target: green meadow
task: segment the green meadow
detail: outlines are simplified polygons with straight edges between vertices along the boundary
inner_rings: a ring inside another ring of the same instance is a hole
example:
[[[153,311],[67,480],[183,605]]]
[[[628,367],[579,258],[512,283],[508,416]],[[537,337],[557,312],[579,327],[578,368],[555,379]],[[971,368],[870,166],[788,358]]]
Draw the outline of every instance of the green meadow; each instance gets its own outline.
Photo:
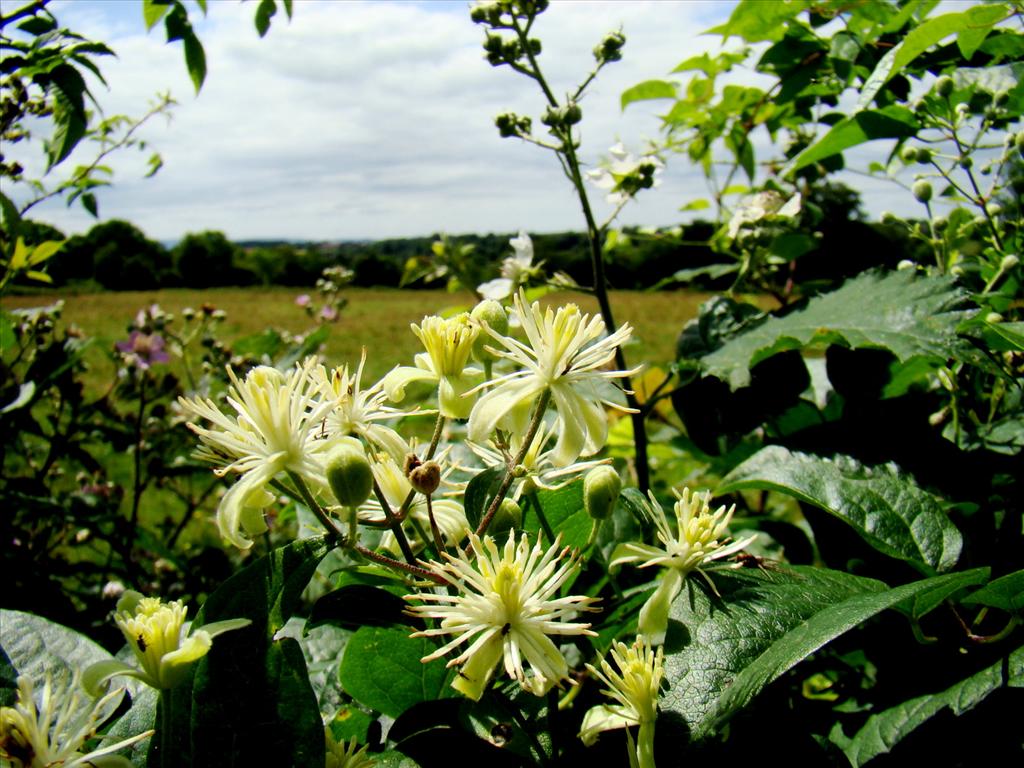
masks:
[[[4,297],[5,309],[33,307],[64,300],[63,318],[95,341],[89,355],[90,383],[100,386],[115,371],[111,353],[114,343],[127,336],[127,328],[138,310],[154,303],[175,314],[179,325],[181,309],[208,304],[227,313],[218,337],[228,343],[272,327],[299,334],[315,327],[315,321],[294,303],[303,290],[295,288],[222,288],[198,290],[184,289],[83,293],[62,292]],[[385,288],[351,288],[344,293],[350,302],[334,325],[323,353],[328,364],[357,363],[363,346],[367,349],[366,381],[373,381],[397,364],[411,364],[412,356],[423,349],[408,327],[428,314],[471,308],[473,295],[436,290],[405,290]],[[617,323],[629,322],[634,327],[634,342],[626,351],[630,364],[663,364],[673,359],[676,336],[686,321],[695,316],[706,294],[676,291],[670,292],[612,291],[611,300]],[[546,304],[578,303],[585,312],[597,313],[597,301],[583,294],[553,293],[543,299]]]

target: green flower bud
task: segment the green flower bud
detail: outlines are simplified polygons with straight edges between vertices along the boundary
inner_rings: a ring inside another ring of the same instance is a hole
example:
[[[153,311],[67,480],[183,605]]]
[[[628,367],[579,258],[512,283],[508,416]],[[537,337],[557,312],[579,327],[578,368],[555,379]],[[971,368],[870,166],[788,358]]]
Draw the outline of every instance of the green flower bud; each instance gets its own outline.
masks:
[[[930,183],[925,180],[919,180],[912,186],[912,193],[916,200],[921,203],[926,203],[931,200],[933,191]]]
[[[363,446],[356,438],[342,437],[328,453],[326,460],[326,478],[338,503],[347,507],[356,507],[368,499],[373,487],[373,474]]]
[[[579,123],[582,118],[582,113],[580,107],[574,102],[570,102],[564,109],[564,120],[567,125],[573,125]]]
[[[914,163],[917,158],[917,149],[911,146],[905,146],[901,152],[901,158],[906,164]]]
[[[593,49],[593,54],[598,63],[609,63],[621,60],[622,56],[621,50],[625,42],[625,38],[621,32],[612,32],[604,37],[600,44]]]
[[[614,468],[608,465],[601,465],[589,471],[584,479],[584,505],[589,515],[596,520],[603,520],[610,516],[614,508],[622,487],[622,483],[618,473]]]
[[[519,529],[522,524],[523,513],[521,508],[518,503],[511,499],[505,498],[501,503],[493,518],[488,531],[497,538],[502,535],[507,535],[510,530]]]
[[[946,230],[948,225],[948,221],[945,217],[941,216],[935,216],[932,221],[932,227],[935,232],[940,233]]]
[[[927,147],[921,147],[917,149],[916,156],[916,161],[921,164],[927,164],[931,162],[933,153],[931,149]]]
[[[1000,263],[1000,270],[1004,272],[1008,271],[1016,267],[1020,263],[1019,258],[1016,254],[1010,254],[1003,257]]]
[[[1002,207],[999,203],[995,202],[991,202],[986,205],[986,212],[991,216],[996,217],[1000,215],[1003,211]]]
[[[969,156],[965,156],[960,159],[959,164],[961,168],[966,169],[970,169],[973,165],[973,159]]]
[[[985,319],[986,322],[992,324],[997,324],[1003,322],[1004,318],[1002,315],[996,312],[990,312],[986,314]]]
[[[952,94],[954,87],[954,81],[949,75],[942,75],[935,83],[935,90],[941,97],[947,97]]]
[[[895,214],[890,211],[884,211],[881,215],[880,219],[882,224],[890,226],[899,223],[899,218]]]
[[[503,335],[508,333],[508,318],[505,310],[500,303],[494,300],[485,300],[476,305],[470,315],[473,322],[490,328],[495,332]],[[493,361],[498,359],[484,348],[488,345],[493,345],[494,339],[487,333],[483,331],[474,339],[472,354],[477,361],[482,362]]]

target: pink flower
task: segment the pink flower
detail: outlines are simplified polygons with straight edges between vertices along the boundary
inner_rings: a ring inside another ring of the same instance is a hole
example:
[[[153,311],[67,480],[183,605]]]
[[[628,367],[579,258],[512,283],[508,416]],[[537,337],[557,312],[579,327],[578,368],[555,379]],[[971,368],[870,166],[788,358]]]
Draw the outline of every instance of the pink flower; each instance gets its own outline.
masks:
[[[139,331],[132,331],[128,339],[116,343],[115,348],[125,355],[126,362],[143,370],[148,369],[152,364],[169,362],[169,356],[164,349],[165,343],[164,339],[158,334],[146,334]]]
[[[303,308],[307,307],[311,302],[311,298],[309,294],[303,294],[298,296],[295,300],[295,304],[300,307]]]

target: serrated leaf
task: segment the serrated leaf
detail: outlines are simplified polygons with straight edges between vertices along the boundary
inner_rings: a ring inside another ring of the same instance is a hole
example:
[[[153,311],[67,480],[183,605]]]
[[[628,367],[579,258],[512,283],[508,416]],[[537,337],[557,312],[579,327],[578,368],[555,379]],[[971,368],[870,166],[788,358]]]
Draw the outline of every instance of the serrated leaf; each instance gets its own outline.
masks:
[[[676,98],[676,88],[674,83],[661,80],[647,80],[627,89],[621,94],[620,101],[623,111],[630,104],[639,101]]]
[[[839,121],[820,139],[798,155],[787,171],[788,175],[802,168],[853,147],[873,140],[910,137],[916,135],[920,129],[920,124],[912,111],[902,106],[892,105],[880,109],[861,111]]]
[[[880,754],[884,754],[923,723],[947,708],[955,715],[960,715],[976,706],[995,690],[1004,687],[1024,687],[1024,646],[1010,653],[1008,657],[938,693],[916,697],[870,717],[852,739],[842,736],[839,724],[834,727],[831,738],[844,751],[852,766],[857,768]]]
[[[886,609],[913,598],[917,594],[963,578],[960,573],[938,576],[891,589],[877,581],[830,570],[786,565],[766,572],[734,571],[712,575],[722,599],[712,596],[706,587],[692,578],[672,606],[665,648],[665,669],[670,688],[660,702],[661,708],[681,715],[698,741],[718,731],[731,716],[744,707],[768,684],[832,640]]]
[[[800,348],[815,343],[839,343],[854,349],[864,347],[889,349],[901,362],[917,356],[945,359],[964,351],[964,344],[957,335],[957,326],[972,313],[964,308],[967,296],[949,277],[916,277],[907,270],[885,274],[868,273],[849,280],[838,290],[812,298],[806,306],[783,317],[773,317],[736,336],[700,360],[704,372],[727,381],[734,390],[751,383],[750,367],[780,351]]]
[[[435,646],[426,638],[410,638],[410,629],[363,627],[354,634],[347,645],[339,672],[340,680],[346,692],[362,704],[391,717],[397,717],[415,704],[441,698],[449,673],[442,658],[425,663],[420,659],[435,650]]]
[[[893,464],[871,467],[843,455],[830,459],[790,451],[781,446],[766,446],[734,469],[726,476],[718,490],[719,494],[745,489],[771,490],[784,493],[819,507],[852,526],[867,543],[886,555],[917,564],[927,570],[943,572],[953,567],[959,558],[963,543],[961,534],[945,513],[940,499],[917,486],[916,482]]]

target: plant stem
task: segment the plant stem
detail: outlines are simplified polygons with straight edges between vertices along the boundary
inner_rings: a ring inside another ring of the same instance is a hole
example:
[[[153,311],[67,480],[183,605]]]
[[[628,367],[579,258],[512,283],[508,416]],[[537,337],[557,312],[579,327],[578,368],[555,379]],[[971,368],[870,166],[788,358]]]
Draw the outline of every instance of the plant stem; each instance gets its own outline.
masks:
[[[374,478],[373,489],[376,497],[381,505],[388,526],[394,535],[403,554],[408,563],[415,564],[416,560],[415,556],[401,526],[401,522],[393,513],[385,497],[376,480]]]
[[[597,225],[584,184],[570,129],[566,127],[564,131],[562,152],[568,168],[568,174],[578,196],[587,226],[587,234],[590,251],[594,290],[606,329],[611,333],[617,328],[608,297],[601,242],[603,230]],[[634,411],[631,415],[635,449],[635,467],[638,488],[644,494],[649,488],[648,444],[644,419],[644,414],[640,412],[639,403],[632,390],[629,375],[621,378],[627,405]],[[532,68],[532,76],[537,82],[551,106],[557,108],[559,104],[544,77],[527,40],[526,32],[514,19],[514,27]],[[615,360],[617,368],[622,371],[629,370],[621,348],[615,348]]]
[[[545,389],[540,395],[525,437],[518,453],[508,464],[502,481],[487,511],[475,532],[477,536],[482,536],[486,531],[511,486],[514,476],[515,469],[524,459],[543,420],[543,416],[551,397],[550,389]]]
[[[354,541],[350,542],[346,542],[344,537],[325,511],[315,499],[310,492],[304,480],[298,475],[291,471],[287,471],[287,475],[300,495],[303,501],[324,527],[329,535],[347,544],[354,545]]]

